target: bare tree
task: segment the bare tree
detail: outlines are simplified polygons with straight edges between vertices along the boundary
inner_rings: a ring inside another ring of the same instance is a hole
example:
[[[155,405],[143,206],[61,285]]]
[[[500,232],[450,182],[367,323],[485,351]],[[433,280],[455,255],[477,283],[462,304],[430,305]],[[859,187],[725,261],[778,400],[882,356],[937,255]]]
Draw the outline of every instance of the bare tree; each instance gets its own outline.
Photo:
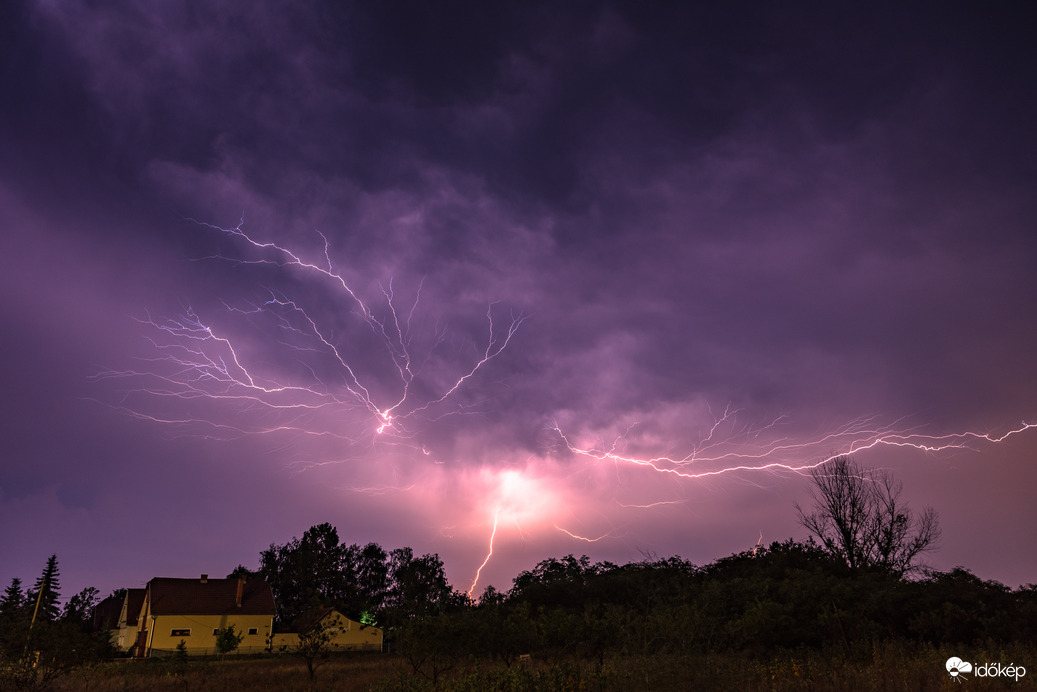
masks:
[[[815,511],[807,513],[796,503],[800,523],[819,539],[828,552],[844,560],[850,568],[879,567],[901,576],[920,568],[916,561],[919,556],[936,548],[941,534],[936,512],[929,506],[916,515],[902,499],[902,484],[887,472],[863,467],[847,456],[841,456],[812,470],[810,491]]]

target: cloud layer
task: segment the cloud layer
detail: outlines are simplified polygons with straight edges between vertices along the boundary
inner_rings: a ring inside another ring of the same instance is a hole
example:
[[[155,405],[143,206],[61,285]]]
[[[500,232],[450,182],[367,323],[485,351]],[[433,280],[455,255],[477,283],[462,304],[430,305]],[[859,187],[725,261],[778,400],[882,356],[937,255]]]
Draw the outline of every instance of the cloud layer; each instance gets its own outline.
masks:
[[[497,522],[494,553],[481,580],[501,586],[540,559],[570,551],[618,561],[678,553],[701,563],[765,540],[802,536],[791,505],[804,497],[804,478],[780,468],[687,479],[725,466],[809,465],[885,434],[1005,433],[1033,415],[1035,316],[1032,55],[1016,17],[948,8],[941,16],[840,9],[813,12],[592,5],[578,7],[312,3],[288,6],[172,3],[151,7],[40,0],[3,9],[6,105],[1,115],[0,219],[4,226],[5,413],[11,445],[0,478],[5,526],[49,526],[38,541],[10,539],[11,575],[29,578],[55,550],[76,578],[105,587],[254,563],[260,550],[328,520],[349,540],[440,552],[456,587],[469,587]],[[934,561],[1019,584],[1037,567],[1009,547],[1033,541],[1033,434],[1023,432],[996,446],[979,438],[952,438],[970,449],[928,454],[885,445],[861,452],[864,463],[894,469],[916,506],[935,505],[949,543]],[[203,325],[216,337],[203,368],[191,350]],[[261,401],[236,398],[246,377],[266,390]],[[312,267],[284,264],[290,255],[250,243],[275,243]]]

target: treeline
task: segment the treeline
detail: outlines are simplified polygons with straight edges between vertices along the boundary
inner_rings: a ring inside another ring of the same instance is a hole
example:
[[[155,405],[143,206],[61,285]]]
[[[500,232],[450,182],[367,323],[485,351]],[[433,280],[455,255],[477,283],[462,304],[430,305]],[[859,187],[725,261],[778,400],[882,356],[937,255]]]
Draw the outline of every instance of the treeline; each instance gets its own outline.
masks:
[[[315,605],[329,605],[382,627],[404,654],[432,656],[435,648],[498,658],[506,664],[519,655],[532,652],[571,653],[600,658],[611,654],[713,652],[765,653],[780,648],[836,646],[850,650],[866,641],[908,639],[934,644],[1037,640],[1037,585],[1013,590],[995,581],[984,581],[962,568],[910,579],[882,567],[854,567],[813,542],[787,541],[726,557],[700,568],[678,557],[618,565],[570,556],[548,559],[518,575],[507,593],[488,587],[476,602],[449,587],[437,555],[414,557],[408,548],[387,553],[374,543],[363,547],[339,545],[334,527],[324,524],[308,530],[302,539],[264,551],[259,573],[272,583],[282,620],[288,621]]]
[[[404,623],[393,634],[396,645],[416,675],[426,678],[437,689],[447,672],[477,660],[496,660],[508,671],[507,680],[530,678],[530,671],[511,673],[514,662],[525,654],[552,664],[548,671],[565,670],[604,689],[621,689],[635,683],[649,689],[668,689],[685,685],[697,675],[705,675],[699,682],[720,688],[737,688],[758,673],[703,671],[701,666],[769,665],[784,652],[791,662],[779,676],[799,676],[803,661],[828,661],[843,671],[889,664],[889,652],[933,658],[922,666],[923,684],[931,684],[946,658],[932,653],[942,647],[965,652],[1020,644],[1030,651],[1037,638],[1037,586],[1030,585],[1013,590],[995,581],[984,581],[961,567],[948,572],[931,571],[912,579],[876,566],[850,568],[844,559],[810,541],[803,543],[790,540],[723,558],[700,568],[678,557],[618,565],[570,556],[548,559],[517,576],[507,593],[488,588],[477,602]],[[544,682],[537,676],[529,690]]]
[[[57,557],[52,555],[31,588],[23,589],[21,578],[13,577],[0,599],[0,690],[8,689],[29,690],[41,687],[65,671],[80,664],[117,656],[106,631],[100,633],[93,625],[93,611],[100,597],[97,588],[89,587],[72,596],[60,607],[60,576]]]
[[[1037,588],[1032,585],[1014,591],[997,582],[983,581],[964,569],[933,573],[911,581],[879,569],[853,569],[814,544],[788,541],[721,559],[700,568],[678,558],[647,561],[619,566],[576,558],[550,559],[519,575],[508,594],[485,593],[475,609],[491,611],[498,620],[528,621],[535,626],[526,629],[527,647],[549,650],[581,649],[594,654],[664,652],[676,653],[737,651],[763,654],[782,648],[839,647],[852,650],[862,642],[908,638],[933,644],[996,641],[1034,641],[1037,637]]]
[[[691,675],[690,660],[759,661],[782,651],[810,652],[816,657],[849,661],[884,645],[918,647],[971,647],[1018,643],[1030,647],[1037,641],[1037,585],[1012,589],[959,568],[946,573],[923,569],[916,558],[935,547],[940,532],[935,512],[928,508],[916,515],[902,499],[900,484],[887,474],[861,467],[848,458],[838,458],[811,473],[813,510],[798,509],[801,522],[813,535],[808,541],[775,543],[697,566],[677,556],[620,565],[579,557],[549,558],[517,576],[507,592],[488,587],[477,601],[450,586],[438,554],[415,555],[409,547],[387,551],[375,543],[345,545],[332,524],[313,525],[303,536],[261,552],[257,570],[239,565],[230,575],[265,579],[271,585],[277,607],[275,630],[296,632],[316,608],[332,607],[364,624],[382,627],[389,650],[401,654],[415,673],[437,687],[444,673],[463,664],[497,662],[501,670],[514,672],[512,663],[527,655],[557,663],[550,671],[569,681],[588,662],[600,676],[612,661],[614,670],[642,670],[641,682],[666,686]],[[91,614],[98,601],[97,589],[85,589],[60,607],[57,560],[53,555],[32,588],[24,590],[16,577],[0,598],[0,691],[13,679],[17,689],[30,688],[73,665],[113,655],[107,632],[93,632]],[[318,638],[313,656],[328,654],[327,639]],[[479,678],[474,688],[501,686]],[[531,690],[545,687],[542,680],[530,678]]]
[[[268,579],[276,595],[278,627],[286,630],[315,607],[331,606],[365,623],[382,627],[392,651],[400,654],[414,674],[437,685],[447,671],[479,661],[495,661],[506,671],[524,654],[543,661],[582,661],[604,671],[608,661],[641,661],[646,669],[715,655],[727,660],[764,659],[781,650],[809,651],[850,659],[884,642],[909,642],[922,646],[989,646],[991,642],[1032,644],[1037,638],[1037,585],[1011,589],[995,581],[983,581],[962,567],[948,572],[931,571],[912,578],[879,566],[850,567],[843,557],[811,541],[775,543],[698,566],[678,557],[649,559],[622,565],[576,557],[550,558],[519,574],[507,592],[488,587],[476,601],[450,586],[438,554],[417,556],[408,548],[386,551],[375,543],[346,545],[331,524],[320,524],[287,543],[262,551],[258,570],[239,566],[232,574]],[[15,689],[31,689],[76,664],[114,656],[106,632],[93,631],[90,614],[99,597],[96,588],[84,589],[61,606],[57,558],[52,556],[35,584],[27,590],[14,578],[0,599],[0,690],[13,681]]]
[[[336,528],[327,522],[308,529],[301,538],[295,538],[283,545],[272,545],[261,553],[259,570],[252,570],[240,565],[229,576],[257,576],[270,582],[277,607],[275,630],[290,631],[314,609],[330,606],[366,624],[376,624],[389,629],[407,620],[450,609],[464,602],[466,597],[452,588],[446,578],[444,565],[437,553],[415,556],[411,547],[399,548],[388,552],[376,543],[346,545],[340,541]]]
[[[258,574],[271,582],[283,624],[322,604],[383,628],[393,650],[403,655],[417,672],[434,679],[466,660],[495,659],[507,667],[525,653],[541,658],[573,658],[602,662],[617,657],[683,656],[709,653],[766,656],[777,650],[806,648],[850,655],[884,641],[909,641],[931,645],[1037,641],[1037,587],[1031,585],[1013,590],[995,581],[984,581],[964,569],[906,573],[880,565],[850,566],[844,555],[815,543],[790,540],[723,558],[701,567],[680,558],[653,559],[622,565],[569,556],[547,559],[517,576],[508,592],[488,587],[476,602],[448,585],[438,555],[415,557],[409,548],[387,552],[375,544],[342,545],[333,526],[322,523],[288,544],[263,551]]]

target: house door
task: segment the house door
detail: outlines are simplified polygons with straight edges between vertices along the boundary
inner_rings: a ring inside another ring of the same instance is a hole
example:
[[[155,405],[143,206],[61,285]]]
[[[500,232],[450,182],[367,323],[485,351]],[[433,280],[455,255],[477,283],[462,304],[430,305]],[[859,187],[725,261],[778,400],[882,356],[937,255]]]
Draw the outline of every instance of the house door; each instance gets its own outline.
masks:
[[[136,649],[136,657],[141,658],[145,657],[148,629],[141,629],[138,633]]]

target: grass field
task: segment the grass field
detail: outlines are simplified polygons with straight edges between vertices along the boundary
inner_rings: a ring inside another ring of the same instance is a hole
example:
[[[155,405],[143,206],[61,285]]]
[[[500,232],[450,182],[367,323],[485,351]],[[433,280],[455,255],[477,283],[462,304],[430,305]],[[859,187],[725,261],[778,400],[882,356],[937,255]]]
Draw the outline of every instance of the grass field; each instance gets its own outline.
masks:
[[[348,691],[423,691],[463,692],[549,690],[600,692],[639,690],[845,690],[849,691],[1004,690],[1037,690],[1037,646],[984,647],[968,652],[904,642],[876,644],[869,649],[825,654],[812,650],[780,652],[768,657],[710,654],[683,656],[612,657],[600,662],[568,658],[525,662],[507,667],[486,661],[464,660],[438,680],[438,686],[414,671],[403,657],[378,654],[339,655],[318,670],[316,679],[311,681],[302,662],[291,658],[258,658],[218,660],[114,662],[77,670],[54,682],[54,691],[89,690],[99,692],[236,692],[240,690],[268,690],[275,692]],[[969,676],[955,680],[945,671],[944,662],[955,654],[969,661],[1023,665],[1028,673],[1019,679]]]

